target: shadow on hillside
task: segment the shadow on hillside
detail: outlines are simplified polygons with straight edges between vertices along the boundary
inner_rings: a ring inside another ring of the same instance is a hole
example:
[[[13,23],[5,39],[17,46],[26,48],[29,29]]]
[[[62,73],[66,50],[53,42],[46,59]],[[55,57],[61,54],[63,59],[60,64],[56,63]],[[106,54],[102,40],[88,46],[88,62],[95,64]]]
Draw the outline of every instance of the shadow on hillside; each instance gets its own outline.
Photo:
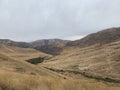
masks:
[[[27,60],[26,61],[32,64],[38,64],[43,62],[46,58],[47,57],[37,57],[39,58],[35,58]]]

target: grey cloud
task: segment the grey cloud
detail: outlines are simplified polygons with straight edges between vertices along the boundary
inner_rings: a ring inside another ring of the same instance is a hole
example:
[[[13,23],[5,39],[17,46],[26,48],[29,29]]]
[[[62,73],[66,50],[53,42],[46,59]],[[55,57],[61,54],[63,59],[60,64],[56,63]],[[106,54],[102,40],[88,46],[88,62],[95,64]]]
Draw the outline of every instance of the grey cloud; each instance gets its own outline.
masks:
[[[0,38],[8,38],[16,40],[20,40],[29,41],[37,39],[46,38],[61,38],[65,39],[71,37],[80,37],[99,30],[106,29],[104,28],[116,27],[120,26],[120,19],[119,21],[120,15],[120,0],[71,0],[0,0]]]

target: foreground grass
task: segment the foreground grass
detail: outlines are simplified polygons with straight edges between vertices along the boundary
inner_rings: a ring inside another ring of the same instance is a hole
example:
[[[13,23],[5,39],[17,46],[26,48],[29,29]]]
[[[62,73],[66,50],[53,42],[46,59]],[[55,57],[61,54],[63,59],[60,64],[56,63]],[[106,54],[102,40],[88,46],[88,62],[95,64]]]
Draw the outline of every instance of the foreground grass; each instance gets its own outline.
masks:
[[[118,87],[116,87],[104,84],[100,82],[93,82],[93,81],[91,82],[87,80],[77,79],[78,80],[74,79],[67,79],[47,77],[41,76],[37,76],[24,74],[20,74],[11,72],[7,72],[0,70],[0,90],[120,90],[120,88]]]

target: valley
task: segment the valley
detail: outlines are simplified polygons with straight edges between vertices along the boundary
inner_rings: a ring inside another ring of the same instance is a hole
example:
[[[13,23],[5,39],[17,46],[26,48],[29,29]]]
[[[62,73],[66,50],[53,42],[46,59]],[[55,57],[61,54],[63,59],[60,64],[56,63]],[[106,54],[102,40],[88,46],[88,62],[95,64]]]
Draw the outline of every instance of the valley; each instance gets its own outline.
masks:
[[[79,40],[73,41],[63,40],[57,39],[43,40],[39,40],[32,42],[18,42],[10,40],[0,40],[0,90],[120,90],[120,28],[112,28],[110,29],[102,30],[102,31],[91,34]]]

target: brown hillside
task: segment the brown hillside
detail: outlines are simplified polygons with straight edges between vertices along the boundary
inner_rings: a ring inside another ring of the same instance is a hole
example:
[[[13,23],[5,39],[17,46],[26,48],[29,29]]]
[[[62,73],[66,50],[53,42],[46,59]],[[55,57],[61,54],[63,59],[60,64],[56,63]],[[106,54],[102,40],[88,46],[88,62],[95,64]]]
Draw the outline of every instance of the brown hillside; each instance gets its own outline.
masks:
[[[49,61],[44,63],[44,66],[47,67],[60,70],[71,70],[81,72],[85,72],[89,74],[104,76],[118,78],[120,78],[120,41],[119,41],[117,42],[116,42],[108,44],[102,46],[94,45],[89,47],[83,48],[75,47],[77,48],[69,47],[71,48],[66,48],[59,56],[55,57]]]
[[[31,41],[32,48],[34,48],[43,52],[46,53],[54,55],[58,55],[63,49],[63,48],[68,41],[67,40],[55,39],[42,39],[44,40],[39,40],[32,42]]]
[[[52,56],[44,53],[31,48],[23,48],[10,46],[2,45],[0,45],[0,53],[4,54],[12,58],[22,60],[27,60],[32,58],[43,57],[50,57]]]
[[[7,39],[0,39],[0,44],[1,44],[9,46],[13,46],[17,47],[26,48],[30,47],[30,44],[25,42],[20,42],[14,41]]]
[[[96,44],[101,45],[109,43],[114,42],[118,40],[120,40],[120,28],[111,28],[109,29],[108,29],[94,33],[89,35],[85,37],[80,40],[72,41],[73,42],[68,42],[66,46],[70,46],[71,47],[72,46],[85,47]]]
[[[20,73],[23,73],[35,75],[48,76],[52,77],[56,78],[54,77],[59,77],[59,75],[53,72],[41,67],[36,67],[35,65],[31,64],[26,61],[27,60],[38,57],[50,57],[50,55],[46,54],[43,53],[33,49],[27,48],[12,47],[10,46],[0,45],[0,69],[5,70],[6,72],[8,71]]]

